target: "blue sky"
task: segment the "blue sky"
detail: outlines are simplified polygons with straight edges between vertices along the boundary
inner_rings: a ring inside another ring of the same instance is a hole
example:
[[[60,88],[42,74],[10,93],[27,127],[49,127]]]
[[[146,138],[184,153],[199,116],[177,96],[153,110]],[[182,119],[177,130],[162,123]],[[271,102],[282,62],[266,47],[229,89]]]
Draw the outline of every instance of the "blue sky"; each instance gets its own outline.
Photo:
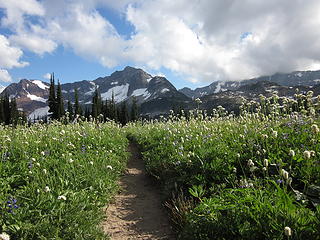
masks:
[[[0,0],[0,85],[7,85],[22,78],[46,80],[45,75],[52,72],[64,83],[84,80],[92,80],[102,76],[106,76],[117,70],[122,70],[126,65],[141,68],[153,75],[165,75],[178,89],[187,86],[193,88],[207,85],[216,80],[238,80],[282,72],[289,72],[297,70],[313,70],[320,69],[320,44],[318,40],[320,36],[320,19],[318,15],[320,4],[318,0],[310,0],[307,5],[298,0],[284,0],[280,2],[275,0],[253,2],[249,0],[237,1],[201,0],[192,2],[185,0],[85,0]]]

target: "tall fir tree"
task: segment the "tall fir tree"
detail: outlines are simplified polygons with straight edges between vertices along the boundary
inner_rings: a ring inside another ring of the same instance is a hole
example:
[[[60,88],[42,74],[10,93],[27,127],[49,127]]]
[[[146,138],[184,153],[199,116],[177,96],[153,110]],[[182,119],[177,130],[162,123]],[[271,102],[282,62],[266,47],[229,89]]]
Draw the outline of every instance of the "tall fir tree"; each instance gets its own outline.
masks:
[[[51,113],[51,117],[54,119],[57,119],[57,106],[56,101],[55,84],[54,73],[52,73],[50,77],[50,83],[49,94],[48,103],[49,109],[49,113]]]
[[[74,90],[74,96],[75,100],[74,107],[74,113],[75,117],[77,115],[82,115],[82,110],[80,105],[79,102],[78,90],[76,87]]]
[[[138,109],[137,100],[135,96],[133,96],[132,101],[130,116],[130,120],[133,121],[139,120],[138,119]]]
[[[5,115],[4,110],[4,98],[2,97],[0,97],[0,124],[5,122],[5,117],[4,113]]]
[[[10,111],[10,101],[9,96],[6,92],[4,96],[3,105],[4,113],[5,121],[4,121],[6,125],[9,125],[11,120]]]
[[[57,92],[56,97],[56,110],[57,108],[56,113],[57,119],[59,119],[63,116],[65,112],[64,107],[64,103],[62,93],[60,81],[58,80]]]
[[[68,110],[70,120],[73,120],[74,115],[74,111],[73,106],[70,100],[71,99],[68,99],[67,106],[67,112]]]
[[[123,125],[127,124],[129,120],[129,116],[126,102],[122,102],[121,104],[120,115],[119,120],[122,125]]]
[[[95,91],[92,101],[92,110],[91,114],[94,119],[95,119],[99,116],[102,111],[102,103],[101,96],[98,89],[96,87]]]
[[[19,113],[17,106],[16,100],[14,97],[12,100],[11,98],[10,105],[10,122],[11,124],[16,125],[18,122],[20,116]]]

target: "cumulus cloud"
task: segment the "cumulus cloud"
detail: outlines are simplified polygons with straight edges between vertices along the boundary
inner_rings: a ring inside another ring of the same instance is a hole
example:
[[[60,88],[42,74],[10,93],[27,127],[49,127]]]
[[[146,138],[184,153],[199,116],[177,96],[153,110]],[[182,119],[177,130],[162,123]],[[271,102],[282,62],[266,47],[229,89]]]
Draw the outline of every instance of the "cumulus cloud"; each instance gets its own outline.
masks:
[[[51,74],[49,73],[47,73],[43,75],[43,78],[49,80],[51,79]]]
[[[9,41],[5,36],[0,34],[0,67],[5,68],[22,67],[26,66],[29,64],[26,62],[20,61],[21,56],[22,58],[23,53],[20,48],[14,47],[12,46]]]
[[[12,80],[11,76],[10,75],[7,70],[3,69],[0,69],[0,82],[11,82]],[[1,88],[1,84],[0,86]]]
[[[14,0],[0,0],[0,8],[5,8],[5,17],[1,19],[1,25],[9,28],[15,33],[8,38],[0,36],[0,51],[6,46],[6,54],[11,53],[13,61],[1,67],[13,67],[22,66],[26,63],[18,61],[23,52],[18,48],[32,51],[40,55],[52,52],[60,45],[72,49],[77,55],[94,60],[107,67],[113,67],[124,62],[132,62],[136,65],[146,66],[156,72],[165,67],[193,82],[210,82],[216,80],[236,80],[280,72],[288,72],[296,70],[317,69],[320,65],[320,32],[319,28],[320,22],[318,11],[320,4],[319,0],[310,0],[306,3],[300,0],[271,0],[267,1],[237,0],[200,0],[196,1],[178,0],[89,0],[85,1],[77,0],[26,0],[22,1]],[[129,39],[125,39],[118,34],[117,30],[108,20],[108,16],[103,16],[98,9],[105,8],[112,9],[123,17],[133,26],[134,30]],[[28,19],[29,15],[35,16],[37,21]],[[9,61],[5,58],[1,58],[0,61]]]

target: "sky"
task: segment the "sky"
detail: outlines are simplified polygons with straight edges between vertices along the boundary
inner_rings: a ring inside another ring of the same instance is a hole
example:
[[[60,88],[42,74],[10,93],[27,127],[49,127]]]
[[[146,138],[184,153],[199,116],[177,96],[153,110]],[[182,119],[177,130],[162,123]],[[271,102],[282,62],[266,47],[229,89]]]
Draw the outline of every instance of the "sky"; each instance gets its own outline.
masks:
[[[126,66],[141,68],[153,75],[163,75],[178,88],[186,86],[193,88],[207,85],[214,81],[242,80],[263,75],[269,75],[279,72],[290,72],[298,70],[320,70],[320,0],[240,0],[81,0],[0,0],[0,85],[6,86],[23,78],[48,81],[49,73],[54,72],[56,77],[63,83],[84,80],[91,80],[108,75],[117,70],[121,70]]]

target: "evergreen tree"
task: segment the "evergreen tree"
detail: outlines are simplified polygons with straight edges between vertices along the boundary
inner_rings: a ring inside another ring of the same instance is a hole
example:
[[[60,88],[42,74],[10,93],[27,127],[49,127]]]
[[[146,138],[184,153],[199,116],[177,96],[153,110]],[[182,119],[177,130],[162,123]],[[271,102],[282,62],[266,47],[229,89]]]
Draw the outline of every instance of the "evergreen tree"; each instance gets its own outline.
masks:
[[[133,96],[132,101],[131,109],[130,118],[131,121],[135,121],[138,120],[138,110],[137,101],[135,96]]]
[[[129,120],[129,116],[127,108],[127,106],[126,102],[124,102],[121,104],[120,115],[119,120],[122,125],[123,125],[127,124]]]
[[[14,97],[12,100],[11,98],[10,104],[10,108],[9,106],[10,112],[10,123],[14,125],[16,125],[18,122],[20,116],[17,106],[16,100]]]
[[[4,116],[4,121],[6,125],[9,125],[11,120],[10,111],[10,101],[9,97],[7,93],[6,92],[4,98],[3,102]]]
[[[114,97],[114,92],[112,92],[112,97],[110,103],[110,119],[113,120],[117,121],[118,119],[117,114],[118,116],[117,111],[117,110]]]
[[[49,95],[48,102],[49,110],[49,114],[50,112],[53,119],[57,119],[57,114],[56,101],[55,88],[55,84],[54,73],[52,73],[50,77],[50,82]]]
[[[70,120],[72,120],[74,115],[72,103],[71,102],[69,98],[67,105],[67,112],[68,110]]]
[[[58,81],[57,91],[56,98],[56,115],[57,119],[59,119],[63,116],[65,112],[64,108],[64,104],[63,99],[61,87],[59,80]]]
[[[99,116],[102,111],[102,103],[101,96],[97,88],[96,87],[95,91],[92,101],[92,110],[91,114],[94,119],[95,119]]]
[[[5,122],[4,107],[4,101],[3,97],[0,97],[0,124]]]
[[[82,115],[82,111],[81,107],[79,103],[78,90],[76,87],[74,90],[74,96],[75,100],[74,107],[74,113],[75,117],[77,115]]]

